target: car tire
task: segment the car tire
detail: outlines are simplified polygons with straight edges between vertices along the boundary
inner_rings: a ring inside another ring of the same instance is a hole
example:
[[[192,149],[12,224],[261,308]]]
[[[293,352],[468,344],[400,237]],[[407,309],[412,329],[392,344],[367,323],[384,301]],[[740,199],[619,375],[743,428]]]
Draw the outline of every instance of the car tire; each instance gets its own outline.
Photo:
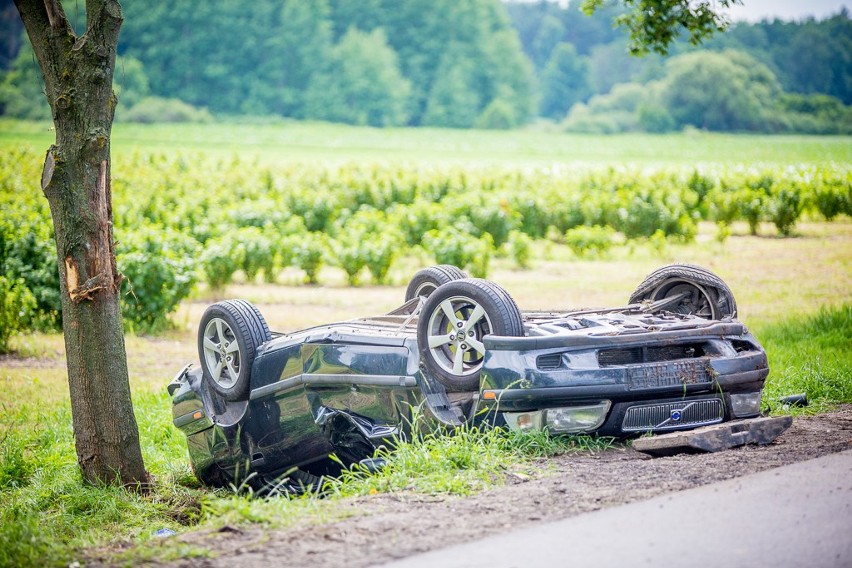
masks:
[[[256,307],[244,300],[228,300],[213,304],[206,309],[201,319],[198,334],[198,348],[204,380],[208,383],[211,389],[227,401],[238,401],[247,399],[250,379],[251,367],[258,348],[272,337],[265,320]]]
[[[485,335],[514,336],[524,336],[523,317],[516,303],[504,289],[490,281],[478,279],[462,279],[441,285],[426,299],[418,321],[417,337],[422,362],[427,372],[451,392],[473,391],[479,388],[481,370],[485,353],[482,340]]]
[[[419,270],[412,278],[408,285],[405,294],[405,301],[407,302],[419,296],[427,297],[432,293],[440,286],[449,282],[469,278],[468,274],[457,267],[452,265],[436,265]]]
[[[736,317],[737,309],[733,293],[722,279],[710,271],[701,267],[689,264],[671,264],[654,271],[643,280],[630,297],[629,303],[633,304],[642,302],[646,300],[655,301],[685,293],[686,297],[665,309],[677,313],[695,315],[703,318],[716,320]]]

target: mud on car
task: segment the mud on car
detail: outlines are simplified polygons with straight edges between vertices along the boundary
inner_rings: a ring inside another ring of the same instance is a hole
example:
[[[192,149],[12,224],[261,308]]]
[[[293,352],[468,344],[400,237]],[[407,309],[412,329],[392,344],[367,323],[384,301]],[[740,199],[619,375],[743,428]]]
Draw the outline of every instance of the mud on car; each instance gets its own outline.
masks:
[[[190,460],[196,476],[207,485],[225,485],[247,479],[261,487],[288,478],[307,482],[344,464],[370,460],[376,448],[405,433],[415,412],[428,422],[450,430],[465,424],[490,424],[522,431],[545,429],[553,434],[596,433],[619,437],[687,429],[758,415],[768,364],[763,348],[738,319],[734,295],[721,279],[703,267],[669,264],[649,275],[633,292],[626,306],[606,309],[543,312],[521,311],[508,293],[495,282],[470,278],[456,266],[440,265],[417,271],[407,287],[404,304],[388,313],[286,333],[271,333],[260,311],[246,300],[221,301],[206,308],[198,329],[199,366],[186,365],[167,387],[173,402],[173,422],[187,437]]]

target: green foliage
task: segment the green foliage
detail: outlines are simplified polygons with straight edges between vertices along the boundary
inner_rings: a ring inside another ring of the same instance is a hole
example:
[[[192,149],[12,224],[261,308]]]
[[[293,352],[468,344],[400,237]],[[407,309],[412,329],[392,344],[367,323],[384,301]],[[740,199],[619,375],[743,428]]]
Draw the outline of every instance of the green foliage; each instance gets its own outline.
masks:
[[[306,92],[315,74],[329,57],[333,42],[329,18],[330,12],[327,0],[306,1],[298,0],[285,0],[279,8],[273,8],[271,24],[275,29],[266,35],[258,36],[262,44],[260,50],[263,55],[256,70],[257,78],[248,82],[249,93],[245,102],[238,111],[254,114],[274,113],[286,116],[306,117]]]
[[[144,225],[135,229],[130,235],[120,238],[116,258],[118,267],[124,276],[121,301],[123,321],[135,330],[149,332],[158,331],[168,327],[167,316],[177,308],[181,301],[188,297],[196,280],[195,261],[199,246],[194,239],[174,230],[150,225]]]
[[[190,0],[182,11],[140,4],[125,5],[121,55],[134,57],[144,64],[153,96],[175,98],[217,113],[263,115],[273,113],[295,118],[322,119],[372,125],[427,124],[439,126],[470,126],[492,100],[502,97],[513,109],[516,124],[525,122],[532,115],[535,95],[535,77],[499,0],[442,0],[399,3],[395,0],[347,1],[258,1],[248,10],[229,0]],[[206,34],[185,34],[186,29],[204,29]],[[191,54],[204,53],[203,61]]]
[[[421,123],[425,126],[432,126],[462,128],[469,128],[473,126],[478,116],[481,105],[480,96],[474,83],[475,72],[473,60],[459,47],[447,50],[436,72],[436,77],[432,86]]]
[[[230,238],[234,245],[233,254],[235,258],[240,260],[240,267],[249,281],[254,281],[259,273],[263,272],[267,281],[273,281],[278,269],[276,262],[276,251],[272,236],[266,231],[254,226],[239,227]]]
[[[667,72],[662,85],[662,97],[669,112],[678,126],[690,125],[711,130],[736,131],[772,131],[780,129],[775,113],[776,104],[781,88],[771,70],[755,59],[741,52],[696,52],[675,57],[666,63]]]
[[[809,413],[823,410],[830,404],[852,402],[852,352],[848,347],[852,341],[852,305],[847,304],[837,307],[827,307],[808,317],[795,317],[783,318],[777,323],[762,326],[753,331],[766,350],[772,367],[764,391],[764,400],[775,409],[781,396],[805,392],[810,402]]]
[[[768,218],[776,227],[781,235],[786,236],[790,235],[796,222],[801,214],[804,206],[803,192],[791,182],[785,181],[774,186],[768,197],[766,205],[766,214]]]
[[[304,234],[290,235],[284,239],[282,248],[291,264],[303,270],[306,276],[306,282],[310,284],[318,284],[318,273],[324,262],[328,248],[326,240],[322,234],[309,232]]]
[[[646,87],[636,84],[624,84],[615,86],[609,94],[593,96],[586,105],[582,104],[575,105],[571,110],[563,123],[563,127],[568,131],[606,134],[637,130],[639,125],[637,111],[649,100],[653,98]]]
[[[787,124],[785,129],[794,132],[813,134],[835,134],[848,135],[852,134],[852,106],[844,105],[842,101],[829,95],[817,94],[806,95],[798,94],[784,94],[779,97],[778,106]]]
[[[429,494],[469,495],[504,481],[507,471],[528,465],[532,459],[574,452],[604,450],[612,445],[612,438],[595,438],[588,436],[551,436],[546,432],[514,432],[501,428],[463,426],[452,431],[426,429],[424,433],[414,436],[410,439],[401,438],[394,441],[392,449],[380,448],[375,455],[386,460],[386,465],[374,474],[357,465],[343,471],[341,477],[326,479],[323,489],[326,493],[339,497],[389,492],[410,491]]]
[[[340,225],[336,231],[337,237],[333,246],[337,264],[346,272],[350,285],[357,285],[362,269],[366,266],[372,275],[374,283],[386,285],[389,268],[400,251],[403,240],[401,235],[396,229],[385,213],[364,205],[350,218]]]
[[[479,278],[486,278],[494,243],[490,235],[486,234],[480,238],[451,226],[440,230],[436,229],[428,232],[423,236],[423,248],[434,257],[436,264],[450,264],[468,270],[472,276]]]
[[[481,114],[474,123],[474,128],[485,129],[493,129],[506,130],[517,126],[519,122],[514,109],[509,102],[501,99],[495,99],[485,107]]]
[[[660,78],[643,84],[633,83],[615,85],[609,94],[593,96],[587,104],[574,104],[563,124],[565,129],[573,132],[612,133],[639,130],[656,133],[691,127],[717,131],[735,131],[833,133],[840,134],[852,131],[852,107],[844,106],[841,101],[824,95],[785,95],[773,71],[754,57],[739,51],[726,50],[722,52],[704,51],[690,52],[668,59],[658,73]]]
[[[172,424],[166,392],[158,388],[156,393],[134,391],[134,406],[141,433],[146,440],[146,466],[157,480],[150,494],[144,495],[115,486],[97,488],[83,482],[77,466],[68,400],[46,403],[38,391],[9,398],[0,410],[0,422],[5,426],[0,441],[0,527],[0,566],[66,566],[71,558],[78,557],[79,550],[94,543],[107,544],[126,540],[131,534],[137,541],[148,542],[159,528],[182,529],[185,525],[197,523],[202,493],[187,487],[191,474],[186,464],[186,443]],[[46,385],[36,383],[37,389],[44,389]]]
[[[529,236],[522,232],[514,229],[509,235],[508,239],[505,245],[510,256],[518,267],[524,269],[529,268],[532,254],[532,247],[533,241]]]
[[[36,301],[35,315],[29,324],[34,328],[42,330],[55,330],[61,326],[59,283],[56,252],[53,237],[53,229],[46,200],[34,190],[27,189],[32,180],[39,179],[39,161],[33,154],[23,150],[14,150],[10,152],[0,152],[0,198],[3,204],[3,214],[0,218],[0,276],[5,276],[12,281],[23,280],[25,286],[32,294]]]
[[[306,94],[306,113],[312,117],[358,125],[383,126],[403,125],[407,119],[407,106],[411,85],[400,73],[396,54],[388,44],[384,32],[379,28],[368,34],[351,27],[337,45],[332,48],[327,65],[323,71],[314,75]]]
[[[606,226],[579,226],[566,231],[564,238],[566,245],[571,249],[573,253],[580,257],[593,256],[600,256],[606,253],[615,243],[616,232],[613,228]]]
[[[26,286],[25,282],[22,278],[15,281],[0,275],[0,353],[6,353],[9,348],[9,339],[17,332],[29,329],[36,309],[36,302],[35,298]],[[2,487],[2,469],[0,469],[0,487]]]
[[[817,177],[817,184],[813,197],[817,210],[829,221],[841,214],[852,215],[852,181],[848,177],[845,179],[823,175],[821,179]]]
[[[129,108],[133,107],[150,95],[150,85],[146,74],[142,62],[135,58],[130,56],[119,56],[116,60],[116,72],[114,80],[114,89],[118,97],[119,103],[123,108]]]
[[[206,281],[212,290],[221,290],[231,282],[236,271],[240,269],[243,259],[237,256],[238,250],[229,236],[224,238],[210,239],[205,244],[199,260]]]
[[[579,56],[573,44],[563,42],[555,46],[546,67],[542,70],[540,115],[559,120],[564,117],[573,105],[585,99],[590,93],[588,63],[586,59]]]
[[[198,123],[211,122],[214,117],[205,109],[196,107],[177,99],[169,99],[158,97],[148,97],[140,100],[131,108],[121,113],[116,119],[120,121],[144,123],[178,123],[193,122]]]
[[[308,281],[316,282],[324,265],[339,266],[353,285],[371,273],[373,283],[385,284],[396,260],[421,248],[438,262],[466,267],[478,276],[486,275],[495,249],[511,256],[523,268],[528,262],[536,239],[568,240],[578,255],[604,253],[615,232],[620,240],[647,239],[656,250],[663,250],[667,242],[692,240],[699,220],[712,220],[725,227],[744,220],[756,233],[761,222],[774,222],[780,234],[790,233],[801,215],[818,213],[829,218],[849,213],[851,174],[845,166],[673,169],[650,171],[615,169],[578,172],[570,169],[457,168],[452,166],[358,165],[319,166],[294,164],[270,169],[235,158],[225,160],[194,156],[139,153],[117,157],[113,170],[114,209],[120,268],[130,277],[122,295],[127,326],[146,331],[164,327],[168,316],[199,276],[212,290],[221,290],[241,271],[249,281],[261,276],[272,283],[284,267],[302,268]],[[55,329],[59,323],[59,284],[47,203],[37,191],[21,191],[39,177],[40,157],[33,152],[18,149],[0,152],[0,188],[5,212],[0,221],[0,275],[22,280],[38,302],[35,315],[28,328]],[[128,293],[131,284],[137,296]]]
[[[626,27],[630,36],[630,50],[632,54],[643,55],[651,51],[663,54],[667,53],[670,46],[683,31],[687,33],[690,43],[697,44],[716,33],[724,31],[727,26],[727,19],[723,9],[736,4],[742,4],[742,0],[719,0],[711,6],[708,2],[693,3],[688,0],[625,0],[626,11],[614,19],[616,25]],[[604,0],[583,0],[582,9],[589,15],[604,5]]]
[[[51,111],[44,92],[44,79],[28,41],[19,51],[8,72],[0,74],[0,114],[9,117],[32,120],[45,120],[51,118]]]
[[[675,121],[669,112],[664,106],[650,102],[643,102],[637,108],[637,118],[639,126],[646,132],[655,133],[664,133],[674,130],[675,126]]]

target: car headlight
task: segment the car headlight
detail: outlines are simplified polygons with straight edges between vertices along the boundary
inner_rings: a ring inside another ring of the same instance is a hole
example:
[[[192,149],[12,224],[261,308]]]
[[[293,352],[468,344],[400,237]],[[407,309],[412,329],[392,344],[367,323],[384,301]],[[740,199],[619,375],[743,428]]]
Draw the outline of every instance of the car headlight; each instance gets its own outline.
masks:
[[[516,431],[528,431],[539,430],[542,428],[543,416],[543,411],[522,412],[504,412],[503,415],[505,421],[511,430]]]
[[[593,405],[557,408],[547,408],[545,424],[552,433],[571,433],[592,431],[601,426],[605,420],[611,405],[610,400],[605,400]]]
[[[755,416],[759,414],[761,405],[762,395],[761,391],[741,394],[730,394],[731,404],[731,411],[733,416],[737,418]]]

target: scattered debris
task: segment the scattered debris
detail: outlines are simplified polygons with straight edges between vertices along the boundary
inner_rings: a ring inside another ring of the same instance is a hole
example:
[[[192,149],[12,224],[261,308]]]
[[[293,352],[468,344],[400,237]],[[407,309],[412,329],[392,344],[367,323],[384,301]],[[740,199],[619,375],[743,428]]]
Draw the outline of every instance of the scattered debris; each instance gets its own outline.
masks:
[[[792,425],[792,416],[781,416],[777,417],[762,417],[736,421],[699,428],[691,431],[676,432],[662,435],[640,438],[633,442],[633,449],[656,457],[673,455],[686,452],[717,452],[748,444],[766,445],[772,442]]]

